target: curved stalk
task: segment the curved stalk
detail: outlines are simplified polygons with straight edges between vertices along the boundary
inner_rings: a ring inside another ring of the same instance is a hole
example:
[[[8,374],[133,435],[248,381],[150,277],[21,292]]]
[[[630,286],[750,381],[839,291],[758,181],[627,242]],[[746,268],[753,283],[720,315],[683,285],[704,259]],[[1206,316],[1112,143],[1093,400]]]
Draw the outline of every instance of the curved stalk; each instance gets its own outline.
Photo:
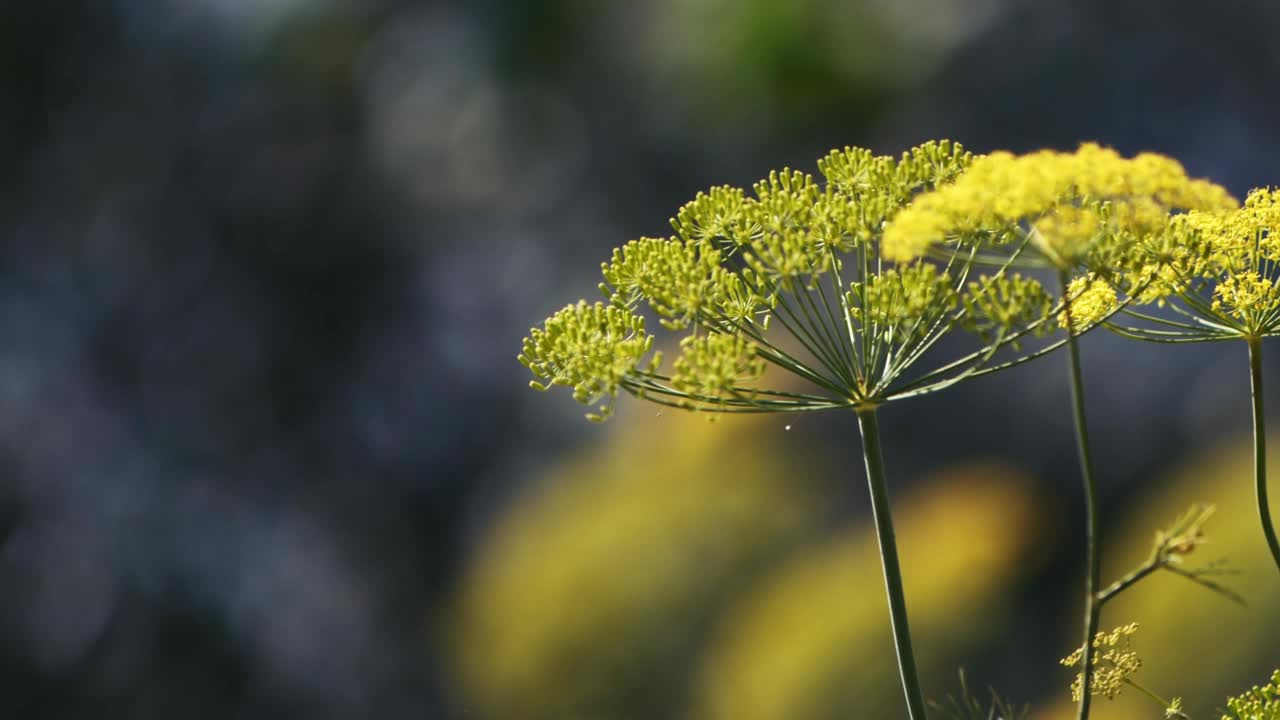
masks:
[[[1094,655],[1093,641],[1099,621],[1100,609],[1097,594],[1100,583],[1100,555],[1098,551],[1099,529],[1096,483],[1094,477],[1094,466],[1085,412],[1083,383],[1077,336],[1074,331],[1070,305],[1068,300],[1064,308],[1068,328],[1069,372],[1074,421],[1085,504],[1086,569],[1082,670],[1083,675],[1082,694],[1078,707],[1077,720],[1087,720],[1090,710]],[[1060,274],[1064,300],[1067,296],[1068,278],[1065,272]]]
[[[1270,513],[1266,475],[1266,445],[1264,408],[1262,378],[1261,344],[1260,338],[1251,337],[1248,341],[1251,377],[1252,412],[1253,424],[1255,489],[1257,507],[1264,534],[1273,559],[1280,570],[1280,546]]]
[[[898,663],[910,720],[926,720],[925,702],[918,676],[910,634],[901,571],[899,563],[882,456],[877,415],[874,408],[857,410],[862,438],[874,519],[879,546]]]

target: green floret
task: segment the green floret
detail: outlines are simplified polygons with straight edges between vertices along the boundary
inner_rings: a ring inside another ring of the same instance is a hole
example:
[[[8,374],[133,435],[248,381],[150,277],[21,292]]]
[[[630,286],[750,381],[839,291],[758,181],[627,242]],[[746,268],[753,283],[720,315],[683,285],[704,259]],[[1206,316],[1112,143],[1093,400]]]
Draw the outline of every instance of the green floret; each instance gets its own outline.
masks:
[[[1054,312],[1055,302],[1043,286],[1035,279],[1016,274],[985,276],[969,284],[961,299],[963,310],[960,320],[961,327],[977,335],[986,343],[1024,328],[1039,336],[1044,336],[1053,330],[1053,325],[1047,321]]]
[[[592,421],[602,421],[611,415],[618,390],[625,378],[635,371],[652,346],[654,338],[646,332],[643,318],[625,309],[598,302],[593,305],[580,301],[564,308],[546,320],[542,329],[534,328],[524,340],[523,351],[518,358],[540,381],[531,381],[531,387],[544,391],[555,385],[572,387],[575,400],[585,405],[600,403],[597,413],[587,414]]]
[[[1237,696],[1227,700],[1228,714],[1222,716],[1222,720],[1280,720],[1280,669],[1272,673],[1269,683],[1261,687],[1255,687]]]
[[[708,335],[687,337],[681,343],[682,354],[675,362],[671,385],[699,401],[693,405],[716,402],[726,398],[750,398],[755,392],[744,386],[760,379],[766,368],[766,362],[757,355],[755,344],[738,335],[714,333]]]
[[[865,313],[868,327],[861,328],[863,332],[873,332],[891,342],[906,342],[916,336],[929,332],[935,321],[958,304],[954,281],[948,273],[927,262],[918,262],[887,270],[869,278],[867,283],[854,283],[847,297],[854,323],[860,324]]]

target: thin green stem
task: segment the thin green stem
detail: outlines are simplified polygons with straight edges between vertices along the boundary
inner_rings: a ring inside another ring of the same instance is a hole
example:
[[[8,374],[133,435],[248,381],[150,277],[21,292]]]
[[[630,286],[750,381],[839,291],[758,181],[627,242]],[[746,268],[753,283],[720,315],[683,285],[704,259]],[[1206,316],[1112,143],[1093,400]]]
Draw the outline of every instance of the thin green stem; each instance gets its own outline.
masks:
[[[835,379],[832,383],[833,388],[842,385],[846,388],[852,383],[838,371],[838,364],[833,355],[827,353],[816,337],[804,322],[794,311],[784,296],[780,294],[775,307],[774,317],[810,354],[815,360],[827,370],[835,374]]]
[[[1067,290],[1068,278],[1066,272],[1060,272],[1060,279],[1065,304],[1066,324],[1068,329],[1069,371],[1074,420],[1085,503],[1086,573],[1082,668],[1083,680],[1081,697],[1078,707],[1077,720],[1086,720],[1089,716],[1094,656],[1093,639],[1097,631],[1100,611],[1096,593],[1100,583],[1099,525],[1097,507],[1097,495],[1093,460],[1086,418],[1082,375],[1077,336],[1075,332]]]
[[[1124,682],[1158,703],[1169,713],[1172,704],[1148,688],[1137,682],[1127,677]],[[1187,718],[1188,716],[1176,710],[1173,709],[1174,717]]]
[[[1150,559],[1097,594],[1096,603],[1099,608],[1119,594],[1159,569],[1161,565],[1158,556],[1153,554]]]
[[[1183,331],[1200,332],[1204,330],[1203,326],[1172,320],[1126,308],[1121,312],[1125,315],[1146,321],[1155,324],[1176,328]]]
[[[1135,585],[1142,580],[1160,570],[1165,570],[1188,579],[1241,605],[1246,606],[1245,599],[1237,593],[1222,585],[1206,578],[1212,571],[1189,571],[1182,568],[1166,554],[1158,548],[1145,562],[1098,593],[1096,603],[1100,609],[1117,596]]]
[[[818,336],[826,343],[824,347],[828,353],[832,364],[831,370],[851,386],[856,386],[855,374],[849,361],[849,356],[844,352],[839,340],[834,319],[825,322],[812,290],[798,284],[796,294],[801,296],[801,309],[810,321]],[[828,319],[832,317],[824,295],[822,304],[826,307]],[[820,278],[813,278],[813,282],[820,288]]]
[[[908,392],[893,394],[886,396],[887,399],[898,399],[940,390],[949,387],[978,374],[979,368],[995,354],[1001,347],[1002,329],[987,349],[986,355],[964,370],[950,377],[913,390]]]
[[[843,324],[838,320],[822,284],[823,277],[813,277],[813,282],[818,292],[821,307],[825,312],[826,320],[824,324],[831,335],[847,377],[856,383],[859,374],[855,368],[854,352],[848,338],[843,332]],[[834,284],[834,277],[830,278],[837,293],[839,292],[839,286]]]
[[[850,356],[850,363],[854,370],[855,378],[861,387],[866,381],[863,371],[863,359],[860,337],[854,328],[854,322],[846,291],[846,286],[841,275],[842,262],[835,256],[835,252],[831,250],[829,254],[832,266],[831,281],[839,312],[843,320],[842,324],[846,333]]]
[[[940,307],[933,313],[925,313],[915,319],[909,331],[903,333],[903,343],[895,351],[891,347],[886,357],[885,369],[877,386],[883,388],[893,381],[897,376],[913,363],[953,326],[963,312],[954,314],[948,312],[945,307]],[[955,285],[955,292],[958,297],[973,265],[972,258],[976,251],[976,247],[964,261],[962,271]],[[958,254],[953,252],[942,271],[942,275],[949,275],[956,262]],[[919,332],[922,325],[927,328],[924,333]],[[939,329],[946,322],[946,328]]]
[[[1179,344],[1213,342],[1218,342],[1238,339],[1240,334],[1212,334],[1201,331],[1194,333],[1180,333],[1164,331],[1156,331],[1151,329],[1122,326],[1110,323],[1106,323],[1107,328],[1119,336],[1146,342],[1170,344]]]
[[[1261,352],[1261,339],[1252,336],[1248,341],[1251,378],[1252,410],[1253,425],[1255,485],[1257,507],[1262,527],[1273,560],[1280,570],[1280,546],[1269,508],[1266,474],[1266,445]]]
[[[861,433],[874,519],[878,539],[898,663],[910,720],[926,720],[925,703],[916,667],[908,623],[904,589],[899,563],[883,462],[878,421],[875,408],[865,408],[857,411]]]
[[[1247,603],[1243,596],[1228,588],[1216,582],[1206,579],[1206,573],[1189,571],[1174,564],[1166,563],[1161,566],[1166,570],[1174,574],[1185,578],[1212,591],[1217,593],[1243,607],[1247,607]]]

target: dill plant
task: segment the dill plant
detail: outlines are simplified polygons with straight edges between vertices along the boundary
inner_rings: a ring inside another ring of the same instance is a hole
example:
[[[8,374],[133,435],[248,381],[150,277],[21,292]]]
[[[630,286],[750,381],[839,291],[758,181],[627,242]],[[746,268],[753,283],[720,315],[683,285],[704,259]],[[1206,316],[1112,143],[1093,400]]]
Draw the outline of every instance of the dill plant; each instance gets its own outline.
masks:
[[[1216,577],[1229,571],[1218,562],[1194,569],[1184,567],[1185,558],[1206,542],[1203,526],[1216,510],[1213,506],[1197,505],[1178,516],[1168,528],[1157,530],[1150,555],[1145,561],[1096,594],[1096,605],[1099,611],[1107,603],[1155,572],[1163,570],[1185,578],[1242,605],[1243,598],[1217,581]],[[1181,698],[1166,699],[1131,677],[1143,663],[1131,645],[1131,637],[1137,632],[1138,624],[1131,623],[1109,632],[1098,632],[1089,646],[1096,657],[1092,662],[1090,694],[1114,699],[1124,687],[1131,687],[1160,705],[1168,718],[1185,718]],[[1081,701],[1085,693],[1083,668],[1085,649],[1084,645],[1059,662],[1066,667],[1083,669],[1074,678],[1071,688],[1073,699]]]
[[[1174,344],[1198,342],[1243,341],[1248,350],[1254,453],[1254,478],[1256,509],[1266,543],[1276,567],[1280,570],[1280,544],[1272,518],[1268,496],[1262,366],[1262,340],[1280,333],[1280,190],[1259,188],[1249,194],[1243,206],[1194,211],[1171,218],[1163,232],[1152,234],[1134,249],[1138,277],[1147,282],[1147,289],[1139,298],[1143,309],[1129,307],[1107,326],[1119,335],[1143,341]]]
[[[1190,178],[1176,160],[1149,152],[1123,159],[1116,151],[1085,143],[1074,154],[1046,150],[1021,156],[999,151],[981,159],[954,183],[921,196],[892,220],[885,232],[886,253],[898,259],[933,255],[955,234],[979,227],[1027,238],[1030,246],[1018,257],[983,254],[978,261],[1022,268],[1056,276],[1062,305],[1059,322],[1067,331],[1066,339],[1043,348],[1038,354],[1067,344],[1072,406],[1085,504],[1086,574],[1082,648],[1079,657],[1078,719],[1088,718],[1093,694],[1094,644],[1102,606],[1109,598],[1102,593],[1096,474],[1086,415],[1082,373],[1077,336],[1099,323],[1104,323],[1133,303],[1150,298],[1161,277],[1160,264],[1138,250],[1165,231],[1173,214],[1194,211],[1216,212],[1236,205],[1225,189],[1208,181]]]
[[[1170,570],[1234,599],[1234,594],[1211,579],[1218,569],[1184,570],[1179,561],[1197,543],[1211,509],[1195,507],[1160,534],[1147,563],[1103,589],[1095,480],[1077,339],[1100,323],[1129,336],[1172,342],[1244,337],[1252,351],[1256,438],[1261,438],[1261,390],[1257,340],[1280,329],[1280,295],[1268,281],[1280,255],[1270,243],[1276,195],[1252,197],[1241,212],[1224,188],[1189,176],[1177,161],[1153,153],[1127,158],[1089,142],[1073,152],[973,155],[952,142],[927,142],[895,159],[846,146],[818,162],[823,181],[793,170],[772,173],[748,191],[724,185],[700,194],[672,218],[673,237],[631,240],[602,265],[604,301],[569,304],[526,337],[520,359],[535,376],[532,388],[567,386],[596,422],[609,418],[621,392],[657,404],[711,415],[852,409],[858,418],[899,670],[910,717],[925,717],[924,698],[916,670],[879,437],[878,407],[1013,366],[1066,345],[1074,422],[1084,491],[1087,558],[1082,648],[1064,663],[1081,668],[1073,690],[1084,720],[1094,694],[1116,691],[1098,663],[1098,622],[1104,604],[1156,570]],[[646,324],[645,311],[669,332],[683,334],[677,358],[667,367]],[[1179,326],[1132,308],[1153,303],[1190,319]],[[770,380],[778,372],[804,381],[804,392]],[[1119,314],[1163,327],[1130,327],[1113,319]],[[939,341],[953,333],[970,338],[968,349]],[[1177,700],[1162,703],[1170,717],[1180,714]],[[1268,541],[1277,556],[1274,534],[1263,511]],[[1206,268],[1228,275],[1206,280]],[[1252,253],[1238,240],[1253,237]],[[1265,507],[1265,489],[1260,478],[1260,507]]]
[[[1129,159],[1089,144],[1074,153],[973,156],[954,142],[928,142],[893,159],[857,147],[834,151],[817,163],[825,182],[797,171],[774,172],[747,191],[723,185],[700,194],[671,220],[675,236],[627,242],[602,266],[604,302],[570,304],[529,333],[519,359],[536,377],[532,387],[568,386],[596,422],[609,417],[620,391],[653,403],[712,414],[853,410],[858,419],[897,656],[908,711],[914,720],[926,715],[914,658],[881,451],[878,408],[886,403],[935,391],[1042,356],[1109,318],[1126,300],[1083,259],[1118,254],[1157,215],[1162,221],[1171,210],[1213,205],[1221,189],[1188,177],[1176,162],[1153,155]],[[666,369],[641,312],[646,308],[666,330],[684,334],[677,359]],[[1057,268],[1061,286],[1055,291],[1013,267],[1043,265],[1045,257]],[[801,393],[766,381],[766,372],[798,376],[810,389]],[[1075,409],[1088,469],[1082,399],[1077,386]],[[969,347],[959,351],[938,341],[951,334],[969,337]],[[1028,246],[1041,248],[1029,261],[1020,260]],[[1041,340],[1063,328],[1065,340]],[[1079,381],[1078,360],[1073,352],[1073,380]]]

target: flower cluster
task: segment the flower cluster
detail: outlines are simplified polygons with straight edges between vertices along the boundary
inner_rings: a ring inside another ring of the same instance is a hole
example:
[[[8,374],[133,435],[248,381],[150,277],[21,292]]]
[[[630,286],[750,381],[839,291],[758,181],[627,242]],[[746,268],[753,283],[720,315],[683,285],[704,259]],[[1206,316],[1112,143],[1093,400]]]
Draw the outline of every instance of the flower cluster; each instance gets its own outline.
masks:
[[[714,406],[727,397],[740,396],[739,388],[758,380],[766,370],[766,362],[756,354],[754,344],[741,336],[721,333],[711,333],[706,335],[686,337],[681,343],[682,354],[675,362],[671,385],[687,395],[685,402],[690,408],[700,404]]]
[[[1067,294],[1070,300],[1067,310],[1061,315],[1060,322],[1062,327],[1069,328],[1078,333],[1107,318],[1115,312],[1119,304],[1116,290],[1113,285],[1091,273],[1073,279],[1067,287]]]
[[[1043,320],[1053,314],[1055,301],[1040,283],[1031,278],[1015,274],[1005,274],[997,276],[983,276],[977,281],[970,283],[963,299],[965,311],[961,319],[962,327],[976,334],[985,341],[1005,336],[1020,327],[1028,328],[1037,335],[1045,335],[1054,328]]]
[[[1130,268],[1131,284],[1135,289],[1134,300],[1136,304],[1164,307],[1171,296],[1190,291],[1197,281],[1213,271],[1215,250],[1200,227],[1204,218],[1214,216],[1207,213],[1192,212],[1172,216],[1163,230],[1146,236],[1131,250],[1131,257],[1114,265]]]
[[[540,380],[530,382],[535,389],[546,390],[555,385],[572,386],[575,399],[587,406],[603,401],[598,413],[587,416],[596,421],[606,419],[612,412],[613,402],[624,377],[633,371],[652,347],[653,337],[646,333],[644,319],[626,310],[601,303],[590,304],[580,301],[561,310],[546,321],[543,329],[533,329],[525,340],[519,360]],[[655,355],[654,364],[661,358]]]
[[[1093,144],[1085,144],[1073,153],[1042,151],[1022,156],[999,152],[976,159],[958,181],[921,196],[891,220],[884,233],[883,252],[888,257],[902,259],[923,256],[970,236],[986,237],[990,248],[1007,247],[1017,238],[1025,238],[1038,262],[1058,270],[1066,284],[1058,326],[1077,334],[1105,321],[1130,302],[1129,294],[1158,302],[1166,293],[1147,288],[1178,286],[1174,260],[1190,265],[1188,252],[1180,243],[1168,248],[1171,212],[1198,210],[1210,215],[1236,206],[1226,190],[1208,181],[1190,178],[1180,164],[1167,157],[1145,153],[1130,159]],[[1011,282],[1030,302],[1029,308],[1043,309],[1042,297],[1048,296],[1035,279],[1012,274]],[[982,260],[1010,263],[1006,252],[985,256]],[[1002,327],[997,320],[987,325]]]
[[[1115,629],[1109,633],[1100,631],[1095,637],[1093,643],[1095,654],[1090,690],[1091,694],[1104,696],[1112,700],[1141,666],[1142,660],[1131,647],[1130,637],[1138,630],[1137,624],[1130,624]],[[1083,648],[1080,648],[1059,662],[1066,667],[1077,667],[1083,662]],[[1073,698],[1079,700],[1082,693],[1083,673],[1078,673],[1072,687]]]
[[[1280,209],[1280,190],[1261,189],[1252,191],[1241,208],[1195,211],[1172,217],[1163,232],[1150,235],[1141,243],[1142,263],[1134,274],[1149,286],[1136,298],[1140,303],[1174,307],[1179,316],[1153,318],[1139,313],[1127,313],[1137,322],[1119,327],[1119,332],[1144,339],[1186,342],[1230,338],[1257,338],[1280,333]]]
[[[1173,159],[1147,152],[1127,160],[1113,150],[1087,143],[1072,154],[1046,150],[1025,155],[997,152],[975,160],[959,180],[935,192],[921,196],[905,211],[896,216],[884,235],[884,256],[899,259],[921,256],[932,246],[953,236],[997,230],[1028,223],[1037,235],[1037,246],[1059,266],[1071,266],[1085,259],[1093,243],[1112,229],[1121,227],[1140,233],[1161,228],[1171,210],[1234,208],[1234,202],[1223,188],[1207,181],[1189,178],[1182,166]]]
[[[902,342],[924,332],[937,318],[955,307],[959,293],[955,290],[955,282],[946,271],[941,271],[933,264],[918,262],[887,270],[860,283],[854,283],[846,297],[852,323],[880,329],[881,336]]]
[[[1254,317],[1269,318],[1280,305],[1280,290],[1276,286],[1275,281],[1254,270],[1247,270],[1226,276],[1215,287],[1211,307],[1214,312],[1227,314],[1248,322]],[[1252,324],[1263,325],[1261,321]]]
[[[774,171],[747,191],[722,185],[699,194],[672,218],[673,237],[641,238],[616,249],[602,266],[604,305],[571,305],[530,336],[521,358],[540,380],[538,386],[569,384],[580,402],[594,404],[608,400],[594,417],[605,418],[619,389],[663,404],[708,411],[805,410],[879,403],[914,359],[961,320],[967,306],[1011,321],[1030,317],[1026,308],[1000,307],[1023,300],[1021,294],[993,293],[984,285],[979,299],[963,302],[970,263],[978,245],[972,242],[943,259],[886,264],[879,253],[884,224],[918,195],[960,178],[973,157],[956,143],[930,141],[895,159],[853,147],[834,151],[817,163],[825,181],[795,170]],[[651,343],[638,319],[647,311],[667,330],[686,333],[670,375],[644,357]],[[819,387],[821,395],[763,389],[755,386],[770,363]],[[956,366],[962,371],[987,356],[975,355]]]
[[[1249,268],[1263,261],[1276,262],[1280,257],[1280,190],[1263,188],[1251,191],[1242,207],[1223,212],[1198,212],[1189,214],[1189,224],[1208,239],[1212,247],[1214,264],[1226,271],[1236,271]]]
[[[1227,700],[1228,715],[1223,715],[1221,720],[1280,720],[1280,669],[1272,673],[1269,683],[1261,687],[1256,686],[1242,694]]]
[[[615,250],[602,267],[604,304],[569,306],[528,338],[521,358],[539,379],[537,386],[570,385],[579,402],[600,406],[593,419],[606,417],[619,390],[663,404],[712,412],[800,411],[837,407],[864,407],[933,390],[1043,354],[1048,347],[1023,355],[1022,342],[1065,328],[1077,334],[1110,319],[1139,287],[1153,302],[1191,284],[1178,279],[1188,269],[1223,265],[1227,241],[1276,218],[1276,194],[1254,196],[1232,221],[1223,210],[1235,204],[1224,189],[1189,177],[1176,161],[1153,154],[1124,158],[1113,151],[1089,144],[1072,153],[1045,151],[1019,156],[1001,152],[977,158],[954,142],[928,142],[893,159],[857,147],[833,151],[817,163],[823,180],[792,169],[773,172],[747,190],[722,185],[699,194],[672,218],[672,237],[636,239]],[[1256,312],[1262,306],[1280,322],[1280,294],[1266,295],[1265,276],[1240,275],[1221,284],[1206,304],[1221,313]],[[664,374],[639,318],[650,312],[666,330],[687,333],[671,374]],[[955,330],[969,332],[979,347],[926,372],[910,370],[941,337]],[[1056,297],[1033,277],[1012,271],[1026,250],[1064,275],[1063,295]],[[774,365],[818,388],[815,394],[757,387],[766,365]],[[1170,212],[1194,209],[1183,220],[1172,222]],[[993,362],[1006,347],[1015,358]],[[979,264],[994,268],[978,277]]]
[[[684,329],[698,317],[710,311],[721,291],[726,274],[720,266],[720,252],[711,244],[687,241],[641,238],[614,250],[612,262],[603,264],[602,271],[605,281],[601,285],[602,291],[610,296],[613,305],[623,308],[631,308],[641,299],[647,299],[663,325],[672,330]]]

